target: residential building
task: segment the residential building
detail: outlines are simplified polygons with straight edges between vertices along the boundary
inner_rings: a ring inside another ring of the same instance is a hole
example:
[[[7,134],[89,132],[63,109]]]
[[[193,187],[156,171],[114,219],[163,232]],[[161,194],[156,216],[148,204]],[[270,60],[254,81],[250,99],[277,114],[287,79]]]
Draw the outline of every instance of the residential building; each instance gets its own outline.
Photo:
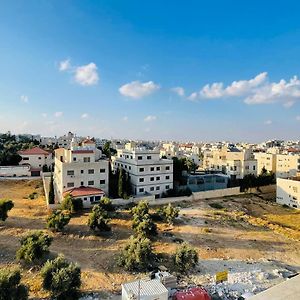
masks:
[[[260,152],[256,152],[258,153],[254,153],[254,156],[257,161],[257,174],[259,175],[263,169],[263,168],[270,172],[276,173],[276,154]]]
[[[257,162],[254,157],[252,149],[246,149],[240,150],[235,147],[231,146],[224,146],[220,149],[216,148],[210,151],[205,151],[203,159],[203,166],[204,170],[209,171],[219,172],[227,175],[231,177],[231,179],[242,179],[245,175],[250,174],[257,175]]]
[[[296,173],[300,171],[300,155],[295,155],[277,154],[276,157],[276,178],[288,178],[296,176],[298,174]]]
[[[102,156],[102,152],[96,148],[95,142],[89,139],[84,140],[80,146],[75,137],[73,139],[69,149],[61,148],[55,150],[55,162],[54,183],[56,194],[58,201],[62,200],[66,192],[71,193],[74,197],[81,198],[85,207],[89,206],[108,193],[109,167],[109,161]]]
[[[277,178],[276,183],[277,181],[277,185],[276,202],[283,205],[285,205],[284,204],[294,208],[300,208],[300,177],[294,177],[296,178],[289,179]]]
[[[47,166],[48,169],[53,167],[52,166],[53,162],[52,153],[38,147],[34,147],[34,148],[23,150],[18,152],[18,153],[22,158],[22,159],[19,164],[20,165],[30,165],[32,170],[30,171],[34,173],[33,175],[39,176],[43,166]]]
[[[117,149],[117,156],[113,158],[113,169],[116,170],[120,168],[124,169],[129,175],[133,193],[138,196],[147,194],[151,194],[159,197],[168,190],[173,188],[173,161],[170,159],[164,159],[160,158],[160,150],[149,150],[143,147],[136,147],[135,143],[126,143],[125,149]]]

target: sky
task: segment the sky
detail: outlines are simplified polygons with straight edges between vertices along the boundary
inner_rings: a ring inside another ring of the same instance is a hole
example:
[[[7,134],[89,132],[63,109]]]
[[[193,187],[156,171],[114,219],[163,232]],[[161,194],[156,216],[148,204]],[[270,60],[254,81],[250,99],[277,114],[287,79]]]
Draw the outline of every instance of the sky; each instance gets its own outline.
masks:
[[[101,138],[112,138],[195,141],[217,141],[221,140],[259,142],[270,139],[299,139],[300,115],[300,1],[237,1],[233,0],[205,1],[154,0],[148,1],[133,0],[61,1],[9,0],[0,2],[0,132],[31,133],[47,136],[61,135],[71,131],[81,136],[93,136]]]

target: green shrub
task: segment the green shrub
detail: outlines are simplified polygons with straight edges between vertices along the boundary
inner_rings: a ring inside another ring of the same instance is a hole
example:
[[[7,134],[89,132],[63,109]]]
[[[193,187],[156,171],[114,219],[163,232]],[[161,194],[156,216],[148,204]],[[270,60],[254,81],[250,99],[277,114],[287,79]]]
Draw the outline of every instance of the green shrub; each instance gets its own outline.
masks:
[[[169,204],[163,207],[164,208],[160,208],[157,210],[157,214],[160,215],[163,220],[170,225],[172,225],[177,217],[179,216],[179,213],[180,209],[176,207],[173,207],[169,202]]]
[[[26,286],[22,284],[20,284],[21,277],[20,270],[16,269],[13,270],[5,268],[0,269],[0,300],[24,300],[28,299],[28,290]]]
[[[55,199],[54,184],[53,176],[51,173],[51,177],[49,185],[49,189],[48,200],[49,204],[53,204],[55,203]]]
[[[26,262],[32,262],[39,259],[43,258],[49,251],[49,245],[50,247],[53,238],[46,234],[41,231],[37,231],[30,233],[24,237],[20,240],[21,246],[17,251],[16,256],[18,260],[23,260]]]
[[[50,291],[52,297],[58,300],[75,299],[78,297],[78,290],[81,284],[81,272],[80,267],[76,264],[69,262],[62,256],[58,256],[55,260],[48,260],[44,265],[41,271],[41,275],[43,280],[43,289]]]
[[[153,253],[150,240],[142,236],[135,237],[131,236],[128,242],[121,253],[118,260],[118,264],[123,267],[127,270],[132,271],[136,270],[137,271],[145,271],[150,268],[152,263],[154,260],[155,256]]]
[[[48,217],[47,220],[47,227],[52,230],[55,231],[62,231],[65,226],[69,223],[71,217],[69,211],[54,210]]]
[[[107,197],[102,197],[99,203],[100,207],[101,207],[105,210],[111,212],[115,210],[114,206],[112,204],[111,200]]]
[[[137,235],[142,235],[146,236],[155,235],[157,234],[157,227],[150,216],[149,211],[149,206],[147,202],[145,201],[141,201],[134,207],[133,207],[131,211],[133,215],[133,219],[132,226],[133,229]]]
[[[38,195],[37,192],[32,192],[34,193],[29,194],[28,198],[31,200],[36,199]]]
[[[99,205],[94,205],[94,206],[91,213],[90,213],[88,221],[88,225],[92,230],[96,230],[97,229],[100,231],[108,231],[110,230],[110,226],[109,228],[108,224],[110,220],[107,212]]]
[[[72,213],[74,213],[79,212],[83,210],[83,203],[81,199],[74,199],[71,194],[68,193],[64,198],[61,204],[61,209],[63,210],[67,210]]]
[[[174,266],[177,272],[181,273],[185,273],[195,267],[198,261],[198,256],[197,251],[185,242],[184,242],[177,248],[174,257],[173,255]]]
[[[216,209],[223,209],[224,207],[222,204],[218,203],[214,203],[216,202],[212,203],[209,203],[209,206]]]
[[[0,220],[5,221],[7,219],[8,215],[8,211],[12,209],[14,206],[14,204],[12,200],[2,199],[0,199]]]

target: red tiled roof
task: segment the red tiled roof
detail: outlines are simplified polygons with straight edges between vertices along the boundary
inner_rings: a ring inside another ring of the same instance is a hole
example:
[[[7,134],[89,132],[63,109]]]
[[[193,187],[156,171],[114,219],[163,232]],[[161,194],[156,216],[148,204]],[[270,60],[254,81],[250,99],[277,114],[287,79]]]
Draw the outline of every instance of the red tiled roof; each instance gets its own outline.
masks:
[[[48,155],[51,153],[49,152],[44,150],[38,147],[35,147],[33,148],[19,151],[18,153],[21,155]]]
[[[64,192],[63,195],[64,196],[67,194],[71,194],[73,197],[88,196],[103,194],[105,194],[103,190],[101,189],[91,187],[81,186],[82,187],[72,188]]]
[[[94,144],[96,143],[92,140],[90,139],[86,139],[81,143],[90,144]]]
[[[80,153],[84,154],[88,153],[92,153],[95,151],[91,150],[72,150],[72,153],[77,154],[82,154]]]

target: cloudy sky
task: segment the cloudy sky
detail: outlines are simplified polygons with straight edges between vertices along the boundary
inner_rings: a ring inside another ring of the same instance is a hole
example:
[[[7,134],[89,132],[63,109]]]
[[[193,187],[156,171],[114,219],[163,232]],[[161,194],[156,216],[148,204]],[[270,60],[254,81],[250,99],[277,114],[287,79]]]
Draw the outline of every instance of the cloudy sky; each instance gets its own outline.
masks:
[[[47,1],[1,1],[0,8],[0,132],[11,131],[15,133],[39,133],[43,135],[59,135],[71,130],[78,134],[109,138],[143,138],[148,139],[260,141],[272,138],[299,139],[300,115],[300,1],[288,1],[271,5],[268,1],[181,1],[177,0],[127,1],[110,0],[104,1]]]

